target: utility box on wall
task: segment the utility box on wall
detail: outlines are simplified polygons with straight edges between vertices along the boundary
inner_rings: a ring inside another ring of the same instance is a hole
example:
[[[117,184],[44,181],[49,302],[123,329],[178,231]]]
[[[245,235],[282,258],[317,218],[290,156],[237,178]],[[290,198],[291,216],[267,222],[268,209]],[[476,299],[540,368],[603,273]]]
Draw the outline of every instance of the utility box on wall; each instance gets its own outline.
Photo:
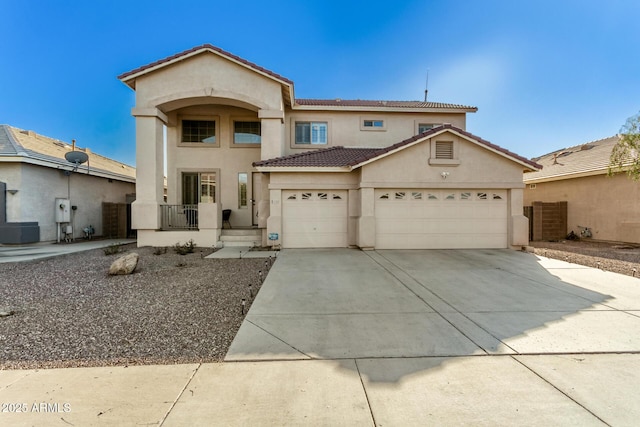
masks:
[[[71,215],[70,217],[71,208],[69,199],[55,199],[55,219],[56,223],[67,223],[71,221]]]

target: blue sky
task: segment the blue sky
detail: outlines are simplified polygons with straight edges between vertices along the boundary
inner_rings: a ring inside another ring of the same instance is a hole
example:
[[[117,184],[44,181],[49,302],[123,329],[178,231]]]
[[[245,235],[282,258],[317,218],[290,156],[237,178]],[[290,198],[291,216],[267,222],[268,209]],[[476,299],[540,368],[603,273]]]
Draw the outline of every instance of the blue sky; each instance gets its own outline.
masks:
[[[134,92],[116,79],[119,74],[201,44],[208,42],[274,71],[294,81],[297,98],[317,98],[422,100],[426,73],[429,69],[429,100],[478,106],[478,113],[468,115],[467,131],[528,157],[616,134],[627,118],[640,110],[640,4],[637,0],[579,1],[570,0],[504,1],[443,0],[401,1],[220,1],[60,1],[0,0],[2,23],[0,27],[0,122],[66,141],[73,139],[81,146],[129,164],[135,164],[135,123],[129,112],[134,104]]]

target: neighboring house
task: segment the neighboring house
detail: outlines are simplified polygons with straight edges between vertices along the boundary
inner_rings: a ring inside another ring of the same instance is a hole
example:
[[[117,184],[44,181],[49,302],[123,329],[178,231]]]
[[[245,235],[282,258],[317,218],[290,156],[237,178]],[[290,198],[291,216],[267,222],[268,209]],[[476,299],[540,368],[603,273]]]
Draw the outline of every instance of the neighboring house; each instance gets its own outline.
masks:
[[[544,166],[543,170],[524,174],[524,181],[527,185],[525,192],[525,205],[530,205],[534,202],[567,202],[567,229],[564,234],[574,231],[579,237],[588,228],[593,239],[601,240],[640,243],[640,183],[632,180],[624,173],[619,173],[611,177],[607,175],[610,155],[619,138],[614,136],[546,154],[532,160]]]
[[[528,220],[523,214],[523,171],[538,171],[539,165],[466,132],[466,114],[477,111],[475,107],[433,102],[296,99],[293,81],[211,45],[202,45],[123,74],[118,79],[136,91],[135,115],[137,131],[137,199],[133,206],[133,223],[138,232],[138,245],[166,246],[193,238],[198,245],[219,245],[231,231],[223,230],[222,210],[229,210],[231,227],[257,229],[256,244],[279,245],[285,248],[345,247],[376,248],[518,248],[528,243]],[[162,199],[165,128],[168,197],[167,204]]]
[[[73,226],[69,237],[83,237],[83,227],[93,226],[96,235],[102,235],[102,202],[125,203],[128,195],[135,193],[135,168],[96,154],[85,148],[75,149],[88,155],[88,162],[80,165],[74,170],[75,166],[65,159],[65,154],[72,150],[72,145],[25,130],[18,129],[7,125],[0,125],[0,186],[2,190],[0,196],[0,243],[26,243],[58,240],[58,226],[55,219],[60,207],[55,204],[57,199],[70,200],[70,221],[67,225]]]

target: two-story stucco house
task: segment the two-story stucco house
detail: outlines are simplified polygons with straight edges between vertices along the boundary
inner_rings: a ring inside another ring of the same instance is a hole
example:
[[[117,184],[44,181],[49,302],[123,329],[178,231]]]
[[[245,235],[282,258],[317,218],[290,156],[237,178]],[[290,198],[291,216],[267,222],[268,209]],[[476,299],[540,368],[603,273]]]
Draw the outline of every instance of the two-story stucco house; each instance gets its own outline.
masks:
[[[119,79],[136,91],[136,105],[132,112],[136,119],[137,199],[133,206],[133,225],[138,231],[138,245],[166,246],[192,238],[198,245],[217,245],[236,229],[254,229],[257,245],[278,245],[284,248],[357,247],[364,249],[409,248],[499,248],[520,247],[528,243],[528,220],[523,215],[523,171],[537,171],[541,166],[465,131],[467,113],[476,112],[476,107],[430,102],[296,99],[293,81],[211,45],[202,45],[120,75]],[[166,128],[167,200],[163,200],[163,174]],[[230,211],[229,224],[223,221],[223,211]]]

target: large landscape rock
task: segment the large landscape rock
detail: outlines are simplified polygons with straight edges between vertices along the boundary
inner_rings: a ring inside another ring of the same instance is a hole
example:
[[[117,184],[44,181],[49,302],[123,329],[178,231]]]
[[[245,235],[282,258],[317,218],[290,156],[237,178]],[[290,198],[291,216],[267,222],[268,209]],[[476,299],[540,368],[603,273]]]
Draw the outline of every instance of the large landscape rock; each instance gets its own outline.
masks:
[[[140,256],[136,253],[131,253],[115,260],[111,265],[109,271],[109,275],[124,275],[131,274],[135,269],[137,265]]]

